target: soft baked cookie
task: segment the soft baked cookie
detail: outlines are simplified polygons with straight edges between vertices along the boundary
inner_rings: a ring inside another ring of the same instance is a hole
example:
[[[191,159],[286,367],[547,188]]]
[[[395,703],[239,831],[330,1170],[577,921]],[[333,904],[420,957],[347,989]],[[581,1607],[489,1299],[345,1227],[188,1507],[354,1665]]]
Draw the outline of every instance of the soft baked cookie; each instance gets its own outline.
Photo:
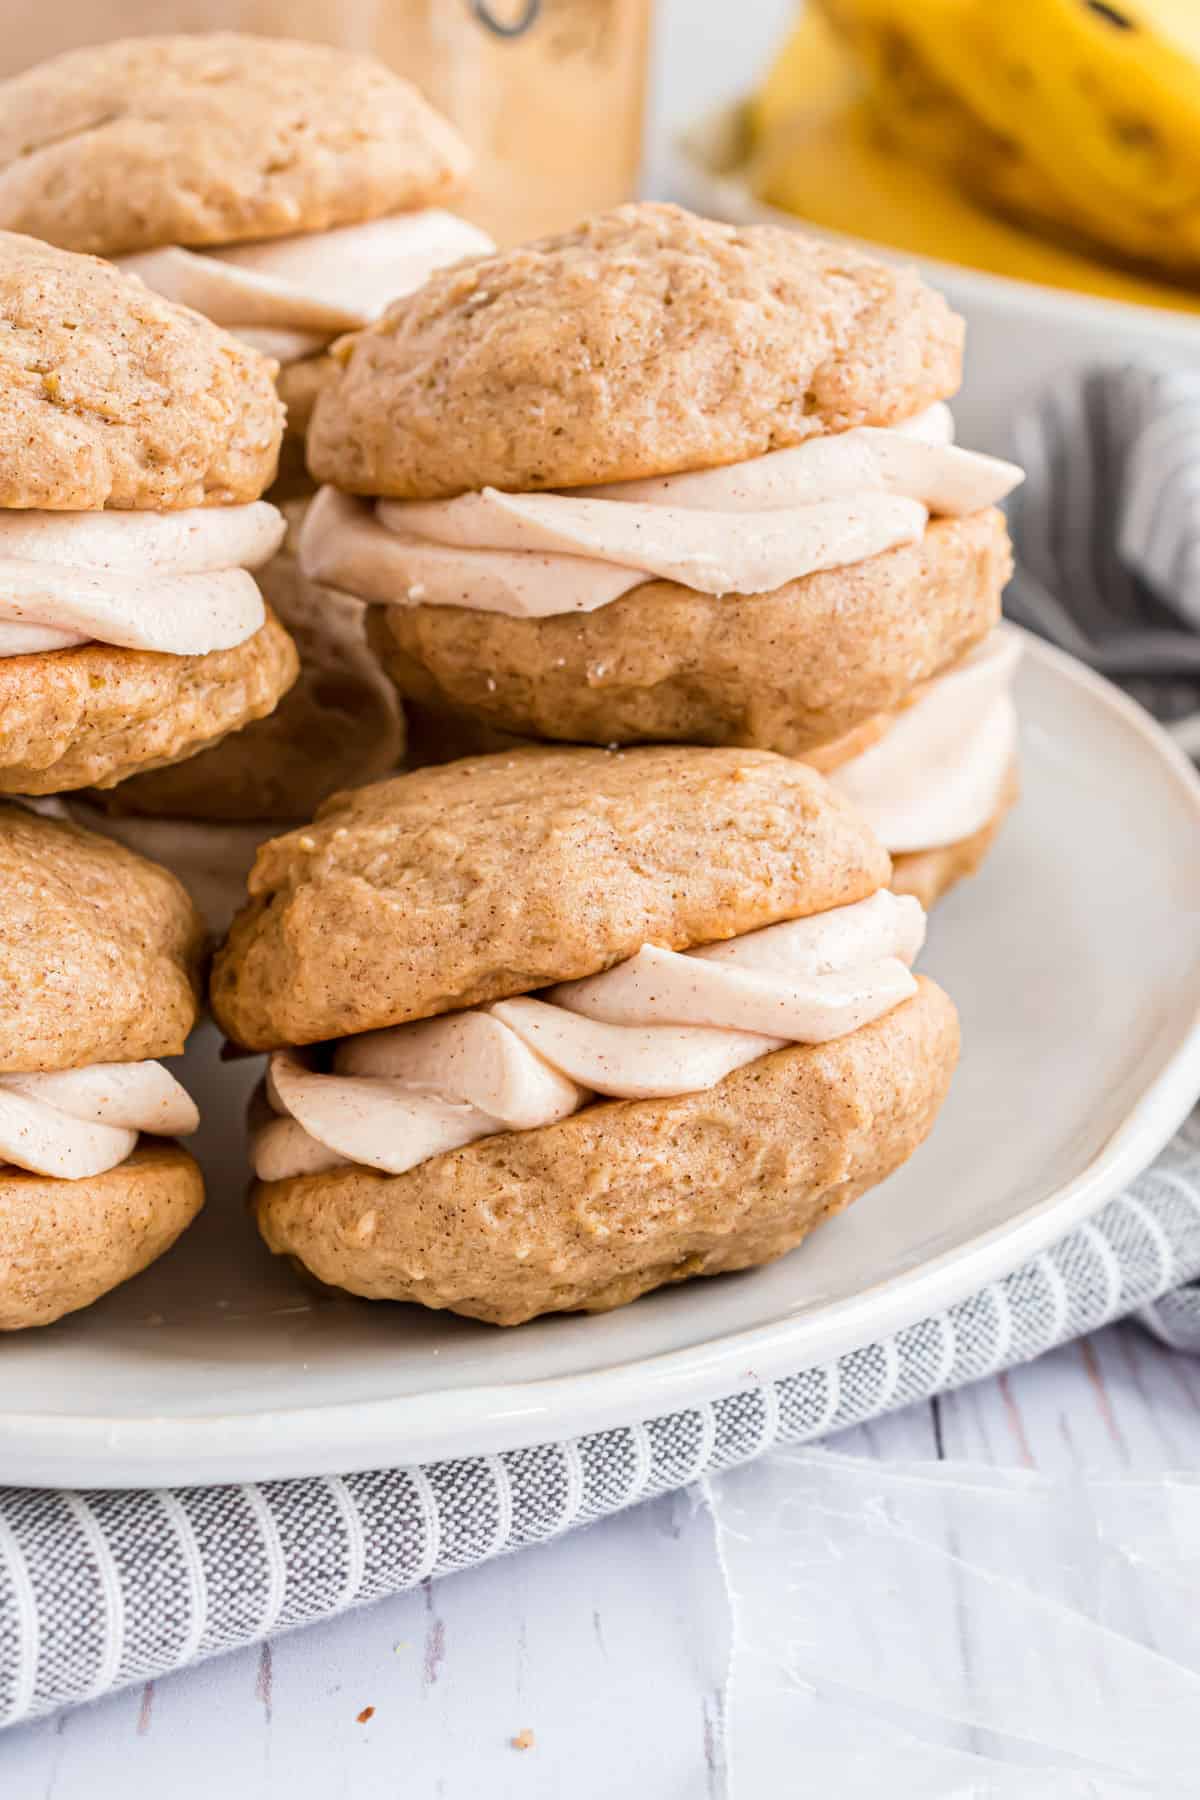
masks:
[[[0,232],[0,507],[87,511],[105,507],[161,510],[232,505],[257,499],[275,475],[282,417],[267,362],[227,334],[121,276],[105,262],[64,253],[32,238]]]
[[[273,1252],[296,1258],[316,1279],[369,1299],[410,1301],[509,1326],[547,1312],[610,1310],[664,1284],[756,1266],[784,1254],[906,1161],[931,1130],[953,1072],[958,1046],[957,1015],[943,990],[921,977],[914,995],[890,1014],[830,1044],[792,1048],[759,1058],[701,1093],[670,1099],[592,1102],[577,1114],[539,1129],[504,1131],[395,1175],[350,1162],[317,1172],[256,1183],[253,1206],[262,1235]]]
[[[169,1138],[195,1130],[199,1118],[189,1097],[156,1058],[180,1053],[198,1010],[203,924],[178,882],[164,870],[57,817],[5,803],[0,814],[0,1331],[44,1324],[82,1306],[141,1269],[167,1249],[201,1207],[204,1187],[195,1161]]]
[[[0,626],[0,793],[54,793],[87,784],[107,786],[138,770],[183,758],[271,709],[297,675],[295,648],[266,608],[251,572],[268,561],[284,538],[284,518],[257,497],[274,472],[283,421],[267,361],[209,322],[148,292],[104,263],[0,232]]]
[[[242,1046],[275,1049],[254,1113],[255,1209],[266,1242],[327,1282],[371,1298],[409,1300],[507,1325],[550,1311],[611,1308],[666,1282],[753,1265],[783,1253],[905,1159],[931,1128],[957,1059],[957,1020],[949,998],[908,970],[925,932],[920,904],[886,891],[890,862],[859,817],[809,768],[764,752],[670,747],[614,752],[538,748],[442,765],[334,799],[309,828],[263,847],[250,881],[250,899],[215,962],[211,996],[216,1018]]]
[[[323,45],[229,33],[123,39],[84,47],[53,58],[0,84],[0,227],[32,234],[73,250],[108,256],[169,244],[212,245],[320,231],[435,201],[455,188],[466,173],[467,155],[456,133],[408,83],[369,57]]]
[[[893,845],[891,889],[916,897],[927,911],[953,886],[979,869],[1019,794],[1016,715],[1009,689],[1020,649],[1019,635],[1002,627],[941,678],[918,685],[895,712],[875,714],[844,734],[805,750],[800,760],[829,777],[831,785],[845,792],[884,843]],[[467,756],[528,748],[531,740],[503,734],[484,724],[478,714],[408,703],[409,766],[436,764]]]
[[[409,83],[371,57],[326,45],[230,33],[129,38],[71,51],[0,84],[0,224],[26,230],[63,247],[111,256],[152,289],[205,315],[280,362],[280,391],[288,406],[289,428],[282,476],[288,495],[312,490],[303,470],[303,436],[317,385],[326,370],[325,348],[339,333],[364,325],[434,268],[491,248],[487,234],[441,208],[469,173],[469,151],[456,132]]]
[[[965,518],[932,520],[921,539],[853,564],[804,575],[766,594],[714,596],[671,581],[652,581],[591,612],[520,618],[462,606],[372,605],[367,623],[371,642],[407,702],[475,719],[489,728],[528,738],[597,743],[674,742],[762,747],[801,756],[902,704],[915,687],[953,664],[994,627],[1012,559],[1002,514],[989,508]],[[315,533],[307,543],[311,568],[326,567]]]
[[[268,608],[262,625],[244,642],[202,655],[169,655],[96,643],[51,652],[0,657],[0,794],[45,795],[96,785],[108,789],[135,771],[157,769],[180,762],[271,711],[295,681],[299,666],[295,645]]]
[[[180,1053],[196,1015],[202,927],[186,894],[169,872],[62,820],[4,802],[0,812],[0,1073],[73,1068],[91,1063],[140,1061]]]
[[[664,747],[617,754],[591,749],[533,749],[428,768],[332,798],[309,825],[262,846],[249,885],[249,899],[215,960],[210,993],[217,1023],[242,1047],[261,1050],[319,1041],[482,1003],[593,973],[636,953],[647,940],[676,949],[757,929],[778,919],[852,903],[887,882],[888,860],[859,818],[802,765],[764,753]]]
[[[0,1332],[48,1324],[88,1305],[143,1270],[165,1253],[200,1212],[204,1201],[203,1176],[194,1158],[176,1143],[145,1137],[120,1165],[84,1179],[55,1179],[0,1164]],[[0,1080],[0,1108],[5,1100]]]
[[[417,500],[447,497],[490,486],[520,492],[625,481],[727,464],[856,426],[898,424],[955,391],[960,379],[962,323],[915,273],[783,228],[716,224],[671,205],[641,204],[594,216],[574,230],[435,274],[419,291],[395,302],[375,327],[335,348],[341,376],[318,397],[309,435],[313,475],[349,492]]]
[[[564,235],[437,274],[371,328],[336,345],[310,423],[310,467],[324,480],[301,534],[301,560],[311,575],[371,603],[370,637],[401,692],[425,720],[454,719],[480,737],[616,744],[659,742],[751,746],[809,758],[862,734],[962,661],[995,627],[1012,557],[999,501],[1021,477],[1015,466],[957,448],[945,398],[958,384],[961,325],[918,276],[786,230],[715,225],[669,206],[625,206]],[[975,834],[995,813],[1012,745],[965,828],[954,805],[923,850]],[[929,756],[922,779],[954,785],[953,770]]]

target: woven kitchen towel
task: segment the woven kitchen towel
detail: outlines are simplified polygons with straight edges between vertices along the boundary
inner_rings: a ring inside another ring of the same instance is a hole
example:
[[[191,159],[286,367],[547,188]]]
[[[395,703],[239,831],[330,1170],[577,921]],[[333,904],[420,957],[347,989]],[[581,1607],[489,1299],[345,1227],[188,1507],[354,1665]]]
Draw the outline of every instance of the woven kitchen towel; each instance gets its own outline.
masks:
[[[1175,731],[1193,754],[1200,749],[1197,725],[1200,708],[1200,372],[1126,366],[1065,375],[1017,422],[1013,453],[1028,475],[1009,505],[1018,568],[1004,600],[1008,614],[1121,684]]]
[[[806,1442],[1025,1360],[1119,1317],[1138,1312],[1169,1341],[1200,1348],[1200,1256],[1200,1118],[1196,1114],[1150,1171],[1055,1247],[952,1309],[861,1350],[677,1413],[535,1449],[336,1478],[123,1494],[0,1490],[0,1723],[9,1724],[146,1679],[533,1543],[753,1457],[774,1444]],[[1124,370],[1063,384],[1021,426],[1020,451],[1033,476],[1013,511],[1022,572],[1014,586],[1014,614],[1126,682],[1184,732],[1200,701],[1200,550],[1200,379]],[[1195,439],[1197,479],[1173,472]],[[1154,504],[1169,481],[1170,504]]]
[[[1016,424],[1014,454],[1028,474],[1010,505],[1017,570],[1006,596],[1007,613],[1121,684],[1163,721],[1190,755],[1200,756],[1200,372],[1136,364],[1066,373]],[[1200,1352],[1200,1285],[1190,1284],[1165,1295],[1143,1313],[1146,1324],[1174,1347]],[[1181,954],[1196,954],[1196,944],[1181,947]]]

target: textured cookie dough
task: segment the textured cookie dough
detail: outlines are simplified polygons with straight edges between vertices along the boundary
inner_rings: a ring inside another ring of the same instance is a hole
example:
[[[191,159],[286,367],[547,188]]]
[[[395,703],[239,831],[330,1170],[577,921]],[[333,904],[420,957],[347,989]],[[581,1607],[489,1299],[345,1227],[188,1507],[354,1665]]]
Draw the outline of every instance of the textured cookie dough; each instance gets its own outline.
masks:
[[[603,744],[645,741],[748,745],[801,756],[907,701],[914,686],[950,666],[986,635],[1000,617],[1000,595],[1012,565],[1003,515],[990,509],[959,519],[934,519],[921,540],[845,567],[806,576],[766,595],[712,597],[667,581],[650,581],[591,613],[525,620],[457,607],[371,607],[367,631],[400,692],[427,710],[472,715],[482,727],[521,736]]]
[[[915,896],[927,911],[958,882],[976,872],[988,854],[1011,807],[1019,796],[1019,779],[1015,764],[992,820],[969,837],[939,848],[893,855],[891,890]],[[530,739],[504,735],[468,715],[454,714],[407,703],[405,709],[408,734],[408,765],[414,767],[442,763],[457,758],[530,747]],[[825,775],[882,740],[896,715],[876,714],[842,736],[805,751],[801,761]],[[920,686],[911,699],[920,697]]]
[[[93,1063],[147,1060],[180,1053],[197,1015],[204,924],[180,883],[163,868],[70,823],[41,816],[20,806],[0,805],[0,1074],[72,1069]]]
[[[395,302],[381,321],[333,346],[341,374],[318,394],[309,434],[309,464],[316,478],[356,493],[433,498],[490,486],[525,491],[624,480],[721,465],[858,425],[887,425],[910,417],[958,388],[963,324],[914,272],[773,226],[737,227],[705,221],[674,206],[643,203],[598,215],[570,232],[436,273],[419,291]]]
[[[299,664],[293,642],[269,610],[265,624],[246,643],[202,656],[177,656],[92,643],[73,649],[0,659],[0,794],[47,795],[89,786],[108,787],[132,774],[184,759],[270,711],[297,678]]]
[[[280,554],[255,577],[269,604],[287,628],[299,653],[300,676],[274,711],[224,738],[211,749],[121,782],[99,800],[112,812],[213,821],[290,821],[311,816],[321,802],[340,789],[369,783],[395,770],[404,752],[404,725],[395,692],[367,647],[361,602],[306,581],[291,554]]]
[[[976,873],[991,849],[1007,816],[1019,797],[1020,786],[1018,767],[1013,763],[997,808],[991,819],[974,834],[944,847],[900,854],[893,857],[893,870],[890,886],[895,893],[916,897],[927,911],[958,882]]]
[[[945,1096],[958,1054],[958,1026],[953,1004],[939,988],[922,978],[917,995],[883,1018],[827,1045],[789,1048],[746,1065],[708,1091],[668,1100],[596,1103],[550,1127],[494,1136],[392,1177],[357,1165],[255,1187],[254,1202],[260,1229],[271,1250],[298,1258],[319,1280],[369,1298],[412,1301],[508,1326],[546,1312],[617,1307],[662,1284],[764,1263],[796,1246],[812,1229],[901,1165],[926,1136]]]
[[[205,1198],[201,1173],[192,1157],[172,1141],[144,1137],[127,1161],[101,1175],[76,1181],[54,1180],[0,1165],[0,1332],[45,1325],[89,1304],[148,1266],[164,1253],[198,1214]]]
[[[759,752],[663,747],[611,754],[593,749],[532,749],[423,769],[329,801],[313,824],[263,846],[250,879],[250,897],[214,963],[211,997],[216,1020],[233,1040],[252,1050],[308,1043],[425,1017],[598,972],[633,954],[647,941],[680,950],[862,899],[888,881],[890,862],[856,814],[803,765]]]
[[[0,83],[0,224],[73,250],[109,256],[172,244],[208,245],[316,231],[438,202],[460,184],[470,159],[458,135],[409,84],[373,58],[319,44],[225,33],[135,38],[73,50]]]
[[[0,232],[0,507],[85,511],[107,507],[164,510],[256,500],[274,477],[284,416],[272,380],[273,364],[198,314],[168,302],[104,262],[63,252],[27,237]],[[9,123],[0,106],[0,132]]]

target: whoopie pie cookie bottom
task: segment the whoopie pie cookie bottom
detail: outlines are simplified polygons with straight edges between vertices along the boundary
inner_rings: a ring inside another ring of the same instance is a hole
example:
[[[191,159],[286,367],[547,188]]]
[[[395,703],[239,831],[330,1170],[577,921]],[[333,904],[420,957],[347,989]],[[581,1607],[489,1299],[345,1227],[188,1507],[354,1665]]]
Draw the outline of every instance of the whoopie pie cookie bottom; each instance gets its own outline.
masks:
[[[794,1248],[817,1226],[902,1165],[927,1135],[945,1097],[957,1059],[960,1033],[953,1003],[935,983],[920,977],[916,995],[872,1023],[824,1045],[796,1045],[747,1063],[711,1089],[666,1100],[597,1102],[550,1126],[488,1137],[393,1176],[357,1164],[255,1185],[252,1206],[271,1251],[293,1258],[321,1282],[372,1299],[414,1302],[506,1326],[549,1312],[609,1310],[667,1283],[763,1264]]]

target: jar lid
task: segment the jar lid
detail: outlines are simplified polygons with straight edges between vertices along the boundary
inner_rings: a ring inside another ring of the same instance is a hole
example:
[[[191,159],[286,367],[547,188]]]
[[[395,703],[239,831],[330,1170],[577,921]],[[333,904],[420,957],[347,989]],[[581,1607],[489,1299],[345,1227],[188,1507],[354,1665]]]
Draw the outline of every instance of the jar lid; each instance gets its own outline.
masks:
[[[477,20],[495,35],[504,38],[515,38],[521,36],[535,24],[541,11],[541,0],[525,0],[512,19],[497,18],[488,0],[471,0],[471,8]]]

